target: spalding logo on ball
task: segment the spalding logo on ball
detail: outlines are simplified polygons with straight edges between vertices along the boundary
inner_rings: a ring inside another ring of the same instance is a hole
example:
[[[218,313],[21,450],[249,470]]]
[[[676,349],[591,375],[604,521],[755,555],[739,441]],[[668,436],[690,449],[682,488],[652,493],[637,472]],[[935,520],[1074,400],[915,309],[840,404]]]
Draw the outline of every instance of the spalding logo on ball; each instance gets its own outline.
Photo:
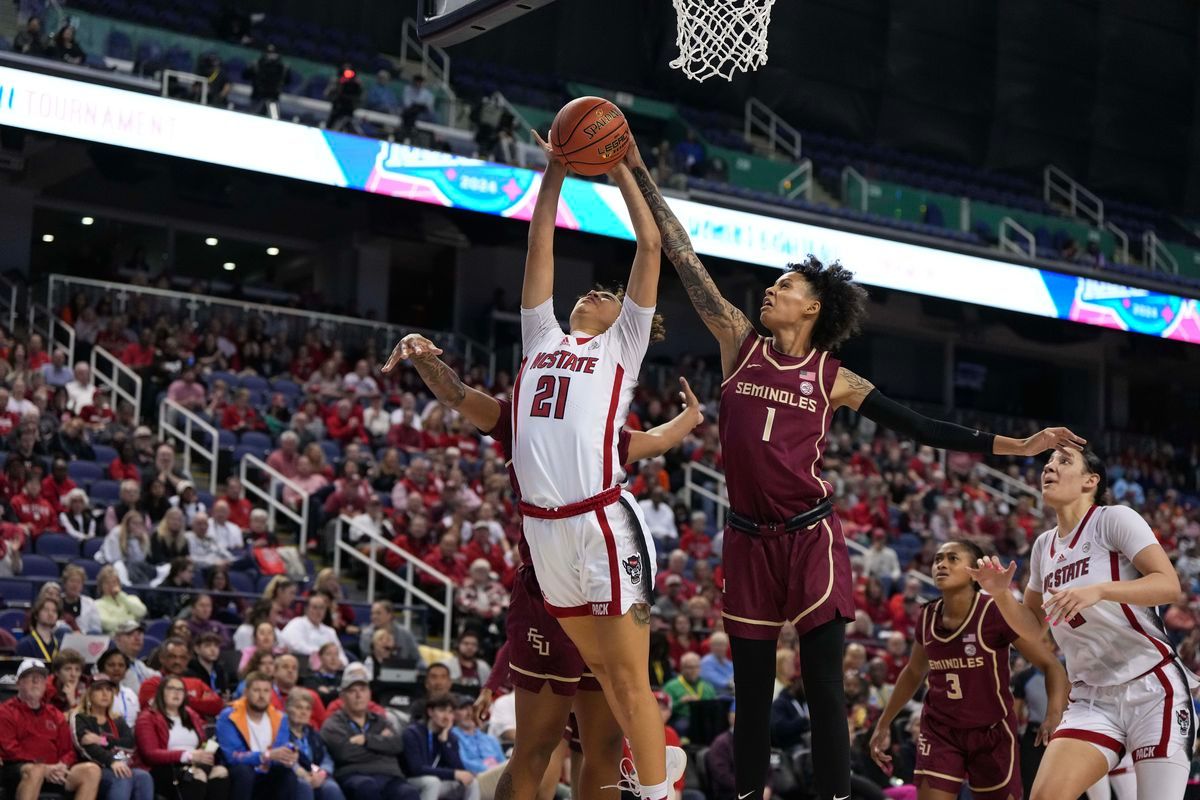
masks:
[[[564,106],[555,117],[550,132],[550,144],[555,156],[560,157],[572,171],[585,176],[596,176],[609,172],[624,156],[631,140],[627,120],[617,106],[603,98],[588,96],[575,99]]]

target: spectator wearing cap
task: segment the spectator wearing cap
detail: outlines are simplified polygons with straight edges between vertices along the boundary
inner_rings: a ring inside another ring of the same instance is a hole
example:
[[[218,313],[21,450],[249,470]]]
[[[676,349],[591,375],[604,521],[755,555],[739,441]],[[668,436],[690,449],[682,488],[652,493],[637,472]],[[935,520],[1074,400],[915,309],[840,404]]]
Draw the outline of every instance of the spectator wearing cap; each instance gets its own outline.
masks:
[[[245,695],[219,714],[216,725],[216,737],[230,774],[231,796],[234,800],[250,800],[254,796],[274,796],[289,798],[296,796],[296,777],[293,769],[297,759],[297,752],[288,745],[288,728],[285,715],[271,704],[272,680],[265,673],[252,672],[245,678]]]
[[[72,378],[64,384],[68,398],[68,409],[78,415],[85,407],[94,405],[97,388],[92,378],[90,367],[87,362],[80,361],[74,365]]]
[[[138,693],[144,682],[160,675],[159,671],[151,668],[140,658],[145,642],[145,628],[139,620],[127,620],[116,627],[112,640],[116,649],[124,656],[126,663],[126,670],[120,684]]]
[[[426,705],[426,720],[411,723],[404,732],[402,759],[411,783],[421,790],[423,800],[450,800],[478,800],[480,793],[474,774],[465,768],[459,750],[457,737],[452,735],[456,703],[452,696],[430,698]]]
[[[487,681],[491,671],[491,667],[486,661],[479,657],[479,636],[473,630],[467,629],[459,637],[456,643],[454,656],[444,662],[449,670],[452,683],[467,686],[483,686]]]
[[[207,512],[206,504],[200,499],[194,484],[188,480],[182,480],[176,486],[176,494],[170,497],[169,503],[173,507],[179,508],[184,514],[185,524],[190,526],[192,522],[198,514]]]
[[[95,763],[78,763],[70,727],[62,712],[44,702],[48,672],[44,662],[36,659],[24,659],[16,672],[17,696],[0,705],[0,758],[3,762],[1,774],[4,787],[20,798],[37,798],[46,784],[62,787],[80,800],[96,800],[101,780],[101,768]]]
[[[41,497],[51,505],[56,515],[62,512],[65,506],[67,495],[77,488],[77,483],[68,475],[68,464],[66,460],[60,457],[53,460],[50,474],[43,478],[41,488]]]
[[[86,573],[83,568],[75,564],[69,564],[63,567],[61,578],[63,588],[62,603],[62,617],[74,629],[86,634],[99,634],[102,630],[102,622],[94,599],[84,594],[86,579]]]
[[[227,697],[234,687],[233,680],[220,660],[220,655],[224,640],[220,634],[210,630],[194,636],[193,641],[194,656],[189,663],[185,676],[199,680],[209,685],[212,690],[223,697]]]
[[[464,585],[455,592],[455,605],[460,614],[467,618],[487,625],[501,617],[508,607],[509,595],[500,582],[492,576],[490,563],[485,559],[479,558],[471,563],[468,578]]]
[[[96,512],[90,506],[90,501],[86,492],[80,488],[74,488],[67,493],[63,503],[63,507],[58,516],[58,528],[78,541],[86,541],[104,533],[101,529],[101,525]]]
[[[335,766],[334,776],[349,800],[420,800],[421,794],[406,781],[398,760],[404,748],[403,739],[383,712],[369,709],[371,698],[369,684],[370,679],[364,666],[356,662],[345,667],[340,688],[340,707],[329,716],[321,728],[321,736],[331,755]]]
[[[330,601],[324,594],[314,593],[308,597],[304,614],[289,621],[284,627],[280,635],[281,642],[286,649],[294,654],[310,659],[327,643],[341,644],[335,631],[331,626],[324,624],[324,618],[329,609]]]
[[[683,580],[681,576],[673,574],[667,576],[663,584],[664,592],[656,599],[654,608],[666,619],[672,619],[684,613],[686,608],[686,599],[683,595]]]
[[[216,800],[227,796],[229,775],[226,767],[215,765],[215,747],[206,747],[206,725],[200,715],[190,707],[184,680],[176,676],[166,676],[157,687],[150,703],[145,706],[134,727],[139,765],[149,769],[154,780],[156,793],[168,797],[184,800]]]
[[[288,744],[296,753],[297,797],[303,800],[344,800],[344,794],[332,775],[334,764],[313,720],[314,697],[302,692],[293,692],[287,699],[285,719],[287,723]]]
[[[460,697],[457,702],[453,735],[457,741],[459,753],[465,769],[478,775],[503,766],[508,759],[498,738],[479,728],[473,708],[473,701],[468,697]]]
[[[701,677],[701,657],[695,653],[685,653],[679,660],[679,674],[664,685],[663,690],[670,698],[672,702],[673,714],[671,718],[671,725],[681,735],[687,735],[689,725],[691,720],[690,711],[690,704],[697,701],[717,699],[717,694],[713,685]]]
[[[715,632],[708,640],[709,652],[701,658],[701,678],[711,684],[720,696],[732,696],[734,689],[734,674],[733,663],[729,657],[730,645],[728,636],[722,632]]]
[[[270,454],[267,459],[267,464],[290,480],[296,477],[298,469],[300,439],[299,435],[293,431],[288,430],[280,434],[279,441],[279,447]]]
[[[56,513],[52,504],[42,497],[42,484],[35,471],[25,481],[23,492],[14,496],[10,502],[10,507],[19,525],[21,525],[29,537],[35,538],[48,531],[57,529]]]
[[[161,683],[170,678],[176,678],[182,681],[186,691],[188,706],[208,721],[213,719],[224,709],[224,703],[220,695],[216,693],[208,683],[185,675],[191,658],[191,652],[188,643],[180,638],[168,638],[159,649],[159,658],[162,674],[148,679],[143,683],[139,691],[139,702],[143,708],[147,708],[156,694]]]
[[[72,712],[69,720],[79,752],[86,761],[97,764],[102,770],[100,787],[106,800],[125,798],[132,800],[154,800],[154,784],[149,772],[132,766],[131,757],[135,749],[135,741],[130,720],[124,718],[115,700],[121,688],[106,674],[98,673],[85,691],[78,709]]]

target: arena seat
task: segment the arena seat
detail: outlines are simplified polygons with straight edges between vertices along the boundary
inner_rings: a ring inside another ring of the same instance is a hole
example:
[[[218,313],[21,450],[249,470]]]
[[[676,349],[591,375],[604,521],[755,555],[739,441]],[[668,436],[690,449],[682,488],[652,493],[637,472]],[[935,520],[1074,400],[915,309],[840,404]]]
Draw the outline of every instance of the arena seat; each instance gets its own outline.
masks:
[[[106,479],[95,480],[91,485],[89,495],[94,505],[106,506],[114,504],[119,501],[120,487],[117,481]]]
[[[95,456],[94,461],[105,467],[117,458],[118,454],[115,448],[106,445],[98,444],[94,444],[93,449]]]
[[[94,560],[96,555],[102,547],[104,542],[103,537],[99,536],[98,537],[84,541],[81,552],[84,559],[90,559]]]
[[[241,434],[239,444],[242,446],[254,448],[265,454],[272,450],[273,444],[270,435],[259,431],[246,431]]]
[[[43,555],[29,554],[22,557],[23,564],[22,575],[26,577],[45,577],[51,579],[58,579],[60,570],[54,560]]]
[[[89,461],[82,461],[76,460],[68,463],[68,476],[78,483],[84,483],[91,484],[104,478],[104,473],[103,469],[99,464]]]
[[[17,609],[7,609],[0,612],[0,628],[7,630],[16,636],[21,636],[29,614],[25,610]]]
[[[62,533],[44,533],[35,538],[34,546],[35,552],[39,555],[49,557],[60,563],[68,562],[80,556],[80,543],[69,535]]]
[[[75,559],[71,562],[73,565],[78,566],[83,569],[86,574],[88,581],[94,581],[102,568],[104,566],[93,559],[80,557]]]
[[[10,578],[0,578],[0,596],[6,604],[27,606],[33,601],[33,583],[29,581]],[[56,571],[54,577],[58,576]]]

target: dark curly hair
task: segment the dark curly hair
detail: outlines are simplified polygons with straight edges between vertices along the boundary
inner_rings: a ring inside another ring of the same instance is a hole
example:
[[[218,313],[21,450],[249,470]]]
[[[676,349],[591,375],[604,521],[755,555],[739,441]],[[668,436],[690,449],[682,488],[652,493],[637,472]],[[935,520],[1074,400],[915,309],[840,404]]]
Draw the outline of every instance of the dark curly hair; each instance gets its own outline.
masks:
[[[786,271],[795,273],[804,278],[822,305],[813,331],[813,345],[821,350],[834,350],[849,338],[861,330],[865,318],[868,293],[861,285],[854,282],[852,273],[837,261],[827,265],[810,253],[802,262],[788,264]]]
[[[666,336],[666,331],[663,314],[656,312],[652,318],[649,340],[649,344],[655,344],[665,340]],[[600,284],[596,284],[592,289],[596,291],[601,291],[610,292],[614,294],[618,303],[623,303],[625,293],[625,289],[624,285],[619,285],[613,286]]]

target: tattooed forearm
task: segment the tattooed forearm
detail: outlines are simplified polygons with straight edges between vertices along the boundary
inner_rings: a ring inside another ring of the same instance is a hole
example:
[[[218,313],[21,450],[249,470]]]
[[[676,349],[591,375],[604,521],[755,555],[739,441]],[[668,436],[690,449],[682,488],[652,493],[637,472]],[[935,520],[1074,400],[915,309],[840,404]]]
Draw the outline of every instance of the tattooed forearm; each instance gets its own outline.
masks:
[[[414,358],[413,363],[418,373],[426,385],[433,393],[436,399],[451,408],[457,409],[463,402],[466,396],[466,388],[457,374],[447,365],[435,356],[428,358]]]
[[[729,331],[739,337],[745,336],[751,326],[745,315],[721,296],[720,292],[694,251],[688,234],[668,205],[645,167],[639,165],[632,169],[634,178],[660,230],[663,248],[677,272],[694,307],[711,330]]]

